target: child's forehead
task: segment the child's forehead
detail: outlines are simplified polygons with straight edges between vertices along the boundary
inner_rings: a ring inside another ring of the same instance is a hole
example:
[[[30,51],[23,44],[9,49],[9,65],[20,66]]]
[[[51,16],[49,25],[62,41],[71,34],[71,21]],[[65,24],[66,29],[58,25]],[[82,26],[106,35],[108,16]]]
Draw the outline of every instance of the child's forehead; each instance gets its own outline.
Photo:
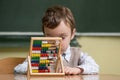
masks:
[[[46,36],[55,37],[68,36],[70,34],[66,33],[63,33],[59,32],[57,33],[53,33],[55,34],[49,33],[45,33],[44,35]]]

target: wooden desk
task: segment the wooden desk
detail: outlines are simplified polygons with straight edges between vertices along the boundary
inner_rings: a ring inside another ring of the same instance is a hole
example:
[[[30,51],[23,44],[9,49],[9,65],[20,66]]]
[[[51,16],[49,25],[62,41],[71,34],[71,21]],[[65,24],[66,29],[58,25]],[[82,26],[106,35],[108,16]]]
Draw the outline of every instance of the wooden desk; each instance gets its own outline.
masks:
[[[6,74],[11,73],[9,74],[14,73],[14,67],[21,63],[25,60],[25,58],[11,57],[8,58],[0,59],[0,74]]]
[[[58,77],[33,77],[29,79],[31,80],[120,80],[120,75],[109,75],[105,74],[103,75],[71,75],[70,77],[70,75]],[[26,75],[18,74],[0,74],[0,80],[28,80]]]
[[[13,73],[14,69],[14,68],[17,64],[21,63],[26,59],[24,58],[8,58],[0,60],[0,80],[28,80],[27,77],[27,75],[19,74],[15,74]],[[59,77],[57,77],[53,76],[55,77],[50,76],[52,77],[49,76],[45,77],[47,76],[42,77],[38,76],[39,77],[30,77],[30,80],[120,80],[120,75],[111,75],[103,74],[105,75],[101,74],[103,75],[67,75]]]

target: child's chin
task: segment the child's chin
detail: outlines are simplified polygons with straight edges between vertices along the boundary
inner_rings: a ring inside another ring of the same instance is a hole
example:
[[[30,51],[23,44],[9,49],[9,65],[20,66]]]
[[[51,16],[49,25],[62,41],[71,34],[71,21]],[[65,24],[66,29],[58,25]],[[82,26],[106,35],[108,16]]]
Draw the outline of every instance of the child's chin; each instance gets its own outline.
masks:
[[[61,54],[62,54],[66,51],[64,51],[62,49]]]

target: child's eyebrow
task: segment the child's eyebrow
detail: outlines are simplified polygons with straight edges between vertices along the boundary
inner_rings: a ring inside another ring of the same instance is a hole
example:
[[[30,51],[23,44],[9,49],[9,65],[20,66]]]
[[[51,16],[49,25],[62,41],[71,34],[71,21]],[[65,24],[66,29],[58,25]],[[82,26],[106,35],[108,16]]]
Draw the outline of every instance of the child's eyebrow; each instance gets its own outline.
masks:
[[[58,36],[67,36],[69,34],[63,33]]]
[[[57,35],[56,36],[56,37],[67,36],[69,34],[65,33],[61,33]],[[49,34],[45,34],[43,35],[50,36],[52,37],[54,35]]]

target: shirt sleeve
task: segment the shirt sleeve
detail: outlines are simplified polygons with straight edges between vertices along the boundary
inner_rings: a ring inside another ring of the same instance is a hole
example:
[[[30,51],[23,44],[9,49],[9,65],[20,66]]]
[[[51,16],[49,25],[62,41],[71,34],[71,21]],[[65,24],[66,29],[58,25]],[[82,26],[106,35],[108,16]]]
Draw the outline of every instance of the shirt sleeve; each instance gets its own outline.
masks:
[[[84,70],[82,74],[95,74],[99,73],[99,65],[97,64],[96,63],[94,59],[86,53],[81,52],[81,57],[80,55],[81,63],[78,67],[83,69]]]
[[[27,58],[22,64],[18,64],[14,69],[15,74],[16,73],[20,73],[25,74],[27,73],[28,63]]]

